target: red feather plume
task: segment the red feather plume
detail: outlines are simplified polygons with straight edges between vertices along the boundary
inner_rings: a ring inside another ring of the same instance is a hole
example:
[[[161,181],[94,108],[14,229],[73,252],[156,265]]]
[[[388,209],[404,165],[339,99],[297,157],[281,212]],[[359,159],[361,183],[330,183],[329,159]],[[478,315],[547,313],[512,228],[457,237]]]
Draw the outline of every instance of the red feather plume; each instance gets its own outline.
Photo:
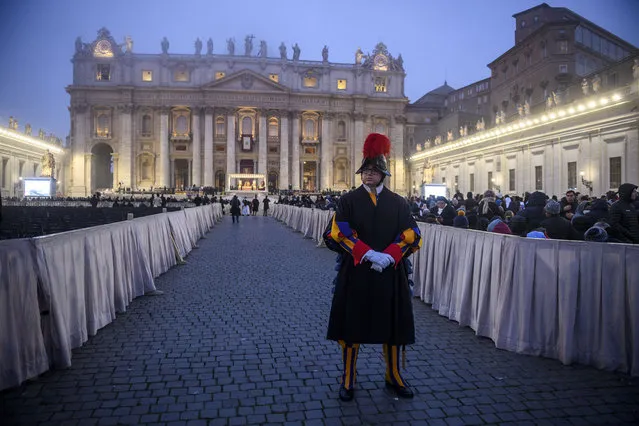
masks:
[[[391,145],[390,140],[387,136],[377,133],[370,133],[367,137],[364,143],[363,150],[363,158],[373,158],[377,157],[381,155],[388,156],[390,152]]]

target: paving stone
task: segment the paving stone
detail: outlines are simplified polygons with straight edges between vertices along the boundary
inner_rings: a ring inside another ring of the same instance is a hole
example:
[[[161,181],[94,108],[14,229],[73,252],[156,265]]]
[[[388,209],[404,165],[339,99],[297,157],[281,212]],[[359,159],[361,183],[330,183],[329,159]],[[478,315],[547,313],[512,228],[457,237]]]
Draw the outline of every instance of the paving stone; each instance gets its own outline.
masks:
[[[340,346],[325,339],[334,273],[334,254],[269,217],[247,217],[234,226],[227,215],[187,258],[188,264],[174,268],[155,280],[164,295],[138,298],[110,324],[73,353],[71,368],[48,372],[16,388],[0,392],[0,417],[2,425],[121,424],[203,425],[258,424],[391,424],[395,425],[508,423],[515,424],[631,424],[639,422],[639,381],[623,375],[578,365],[563,366],[560,361],[516,354],[496,349],[493,342],[443,317],[415,298],[416,344],[408,348],[405,376],[417,393],[412,401],[399,400],[383,388],[384,363],[380,345],[363,345],[359,353],[356,400],[345,404],[337,398],[341,368]]]

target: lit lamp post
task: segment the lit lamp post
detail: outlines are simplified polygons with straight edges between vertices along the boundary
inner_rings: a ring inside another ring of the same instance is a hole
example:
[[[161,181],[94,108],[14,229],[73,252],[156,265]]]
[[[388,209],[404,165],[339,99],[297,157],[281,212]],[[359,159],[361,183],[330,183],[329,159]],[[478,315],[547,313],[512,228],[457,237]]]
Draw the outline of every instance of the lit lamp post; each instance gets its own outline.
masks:
[[[588,188],[590,193],[593,191],[592,181],[586,180],[584,176],[585,176],[584,170],[580,172],[581,180],[582,184],[587,188]]]
[[[491,181],[493,188],[498,192],[500,192],[500,187],[496,182],[494,178],[492,178]]]

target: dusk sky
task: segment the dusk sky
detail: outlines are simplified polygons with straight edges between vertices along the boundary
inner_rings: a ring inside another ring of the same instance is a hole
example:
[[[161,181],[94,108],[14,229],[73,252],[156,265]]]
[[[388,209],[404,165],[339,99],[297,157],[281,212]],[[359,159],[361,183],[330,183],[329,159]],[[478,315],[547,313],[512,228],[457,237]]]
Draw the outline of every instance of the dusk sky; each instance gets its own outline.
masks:
[[[135,0],[84,1],[76,0],[2,0],[0,4],[0,36],[3,60],[0,69],[0,119],[5,127],[10,114],[17,118],[21,127],[28,122],[36,129],[42,128],[64,139],[69,134],[69,97],[64,88],[72,82],[72,58],[77,35],[86,43],[95,40],[99,28],[106,27],[117,41],[122,42],[127,34],[134,40],[134,53],[161,53],[160,42],[165,35],[170,42],[169,53],[194,53],[194,39],[214,39],[214,53],[226,53],[226,38],[234,37],[241,47],[246,34],[254,34],[257,42],[267,40],[270,56],[278,56],[277,46],[284,41],[291,55],[291,46],[296,42],[301,46],[301,60],[321,60],[322,46],[328,45],[330,62],[354,63],[354,53],[359,46],[367,54],[380,41],[384,42],[392,55],[402,54],[406,71],[406,94],[411,102],[447,81],[455,89],[489,76],[486,65],[513,46],[515,22],[511,15],[542,3],[538,0],[398,0],[390,1],[368,0],[323,0],[318,2],[245,0],[235,1],[200,0],[165,1]],[[547,0],[548,5],[568,8],[634,45],[639,47],[639,0]]]

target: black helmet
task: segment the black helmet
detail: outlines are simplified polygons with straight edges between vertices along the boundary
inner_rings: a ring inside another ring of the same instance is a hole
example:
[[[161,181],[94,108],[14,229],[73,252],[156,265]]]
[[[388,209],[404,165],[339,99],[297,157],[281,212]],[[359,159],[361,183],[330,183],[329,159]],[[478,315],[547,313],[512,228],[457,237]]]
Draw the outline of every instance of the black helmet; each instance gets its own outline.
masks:
[[[365,168],[372,167],[386,176],[391,176],[388,170],[386,157],[390,152],[390,142],[389,138],[382,134],[376,133],[371,133],[366,138],[363,149],[363,157],[362,164],[355,174],[360,174]]]

